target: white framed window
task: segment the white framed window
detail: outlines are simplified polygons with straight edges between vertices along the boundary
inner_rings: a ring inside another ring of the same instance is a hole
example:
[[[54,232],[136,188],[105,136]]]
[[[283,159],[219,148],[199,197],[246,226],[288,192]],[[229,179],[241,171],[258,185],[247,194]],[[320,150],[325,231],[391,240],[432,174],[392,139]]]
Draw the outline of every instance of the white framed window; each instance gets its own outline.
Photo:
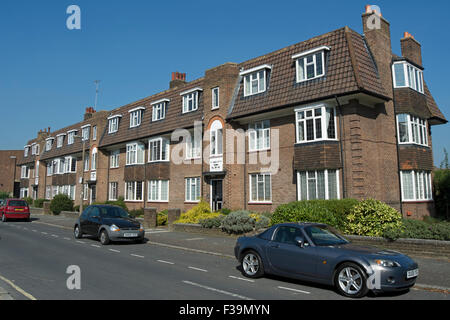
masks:
[[[210,155],[213,156],[221,156],[223,153],[223,126],[221,121],[217,120],[212,123],[210,130]]]
[[[298,193],[297,197],[298,201],[311,200],[319,199],[324,200],[340,199],[339,176],[339,170],[329,170],[307,171],[303,171],[297,172],[297,189]]]
[[[75,139],[75,135],[77,131],[70,131],[70,133],[69,131],[67,135],[68,137],[68,142],[67,140],[68,145],[70,145],[74,144]]]
[[[30,168],[27,166],[22,166],[21,169],[21,179],[29,179],[30,175]]]
[[[115,116],[113,116],[108,118],[108,134],[111,134],[117,132],[119,127],[119,123],[121,116],[119,115]]]
[[[406,88],[408,87],[423,94],[424,93],[423,76],[423,71],[420,69],[404,61],[400,62],[396,62],[393,64],[393,68],[394,88]]]
[[[427,121],[423,119],[407,114],[397,114],[397,120],[398,140],[399,144],[416,144],[424,146],[428,146],[428,136]]]
[[[83,199],[84,201],[88,200],[89,194],[89,186],[88,184],[84,184],[83,187]]]
[[[148,182],[148,202],[168,202],[169,200],[169,181],[167,180],[152,180]]]
[[[20,198],[23,199],[29,196],[29,192],[28,188],[21,188],[20,191]]]
[[[46,164],[47,170],[47,176],[52,176],[53,174],[53,161],[51,161]]]
[[[118,200],[118,182],[110,182],[109,185],[109,199],[110,201],[114,201]]]
[[[93,126],[93,139],[94,141],[97,140],[97,126]]]
[[[296,60],[296,82],[299,83],[319,78],[325,76],[325,53],[330,49],[327,47],[320,47],[315,49],[295,55],[292,58]]]
[[[83,141],[88,141],[90,138],[90,133],[91,125],[87,125],[82,127],[82,137]]]
[[[130,128],[132,128],[140,126],[142,122],[143,112],[146,109],[143,107],[139,107],[129,111],[130,115]]]
[[[266,120],[257,122],[249,124],[249,133],[248,131],[249,139],[249,151],[255,151],[270,150],[270,120]]]
[[[250,174],[249,176],[250,182],[249,187],[250,199],[250,203],[271,203],[272,199],[272,195],[271,176],[270,174],[263,173],[261,174]]]
[[[244,96],[245,97],[261,93],[266,91],[266,69],[264,69],[244,76]]]
[[[433,200],[432,189],[432,185],[431,172],[428,171],[412,170],[410,171],[400,171],[401,184],[402,194],[402,201],[408,202],[415,201],[429,201]]]
[[[63,147],[65,135],[58,135],[57,138],[57,148],[59,148]]]
[[[296,127],[297,143],[307,143],[316,141],[333,140],[337,140],[335,108],[324,105],[317,105],[319,106],[306,107],[295,110],[296,114]]]
[[[118,168],[119,166],[120,149],[115,151],[111,152],[110,157],[110,168]]]
[[[30,149],[29,145],[28,147],[27,145],[24,149],[24,157],[28,157]]]
[[[90,158],[88,154],[86,157],[85,155],[84,164],[84,172],[88,172],[90,167],[89,168]]]
[[[219,87],[217,87],[212,89],[212,110],[218,109],[219,108],[220,100],[220,91]]]
[[[52,187],[50,186],[46,186],[45,195],[45,199],[47,200],[51,200],[52,198]]]
[[[171,100],[165,99],[163,99],[152,103],[152,121],[159,121],[165,119],[167,106],[170,101]]]
[[[196,136],[193,132],[190,137],[186,142],[186,159],[197,159],[201,158],[202,152],[202,139],[201,135]]]
[[[125,185],[125,201],[130,201],[139,202],[143,201],[143,182],[141,181],[136,181],[134,182],[126,182]]]
[[[126,144],[126,165],[129,165],[144,164],[145,152],[145,148],[144,144],[135,142],[137,143]]]
[[[183,96],[183,113],[186,113],[196,111],[198,108],[198,92],[193,92]]]
[[[74,157],[65,157],[64,162],[64,173],[76,173],[76,171],[77,159]]]
[[[160,137],[158,138],[150,139],[149,142],[149,147],[148,162],[169,161],[170,145],[169,141],[164,138]]]
[[[185,181],[185,201],[188,202],[198,202],[200,201],[201,193],[201,182],[200,177],[195,177],[191,178],[186,178]]]
[[[65,173],[65,158],[58,158],[53,160],[53,173],[54,175],[63,174]]]
[[[32,152],[31,151],[32,155],[39,155],[40,147],[40,145],[36,144],[32,144],[31,148]]]
[[[97,169],[98,152],[97,148],[94,148],[92,152],[91,166],[91,170],[94,171]]]

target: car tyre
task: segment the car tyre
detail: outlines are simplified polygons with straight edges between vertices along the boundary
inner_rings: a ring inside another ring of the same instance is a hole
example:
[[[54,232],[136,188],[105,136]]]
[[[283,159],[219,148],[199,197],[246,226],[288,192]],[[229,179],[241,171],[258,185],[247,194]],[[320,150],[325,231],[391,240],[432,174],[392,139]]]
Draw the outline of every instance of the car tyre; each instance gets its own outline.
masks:
[[[262,277],[264,274],[264,269],[261,257],[258,253],[252,250],[248,251],[247,251],[242,255],[241,264],[243,275],[249,278],[254,278],[254,279]]]
[[[367,295],[369,290],[367,286],[367,276],[363,269],[358,265],[354,263],[343,263],[336,271],[334,280],[335,286],[338,292],[342,295],[346,297],[353,298],[361,298]]]
[[[5,214],[3,214],[2,217],[2,221],[3,223],[7,222],[7,219]]]
[[[102,230],[100,234],[100,235],[99,239],[102,245],[108,245],[110,243],[110,239],[108,234],[106,230]]]
[[[80,227],[77,224],[74,229],[74,237],[77,239],[81,239],[83,236],[83,234]]]

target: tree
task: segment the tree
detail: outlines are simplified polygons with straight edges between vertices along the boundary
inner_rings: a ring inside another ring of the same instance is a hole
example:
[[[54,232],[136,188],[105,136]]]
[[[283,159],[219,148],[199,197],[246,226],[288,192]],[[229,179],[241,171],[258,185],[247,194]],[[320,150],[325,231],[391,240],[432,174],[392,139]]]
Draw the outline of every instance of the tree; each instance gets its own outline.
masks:
[[[448,153],[445,147],[444,149],[444,158],[440,165],[440,169],[449,169]]]

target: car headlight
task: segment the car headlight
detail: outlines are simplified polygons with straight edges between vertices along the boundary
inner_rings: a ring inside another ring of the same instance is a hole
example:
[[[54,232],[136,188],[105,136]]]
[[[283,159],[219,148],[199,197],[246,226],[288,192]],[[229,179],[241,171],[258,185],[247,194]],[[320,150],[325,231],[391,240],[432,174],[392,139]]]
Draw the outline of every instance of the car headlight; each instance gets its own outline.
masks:
[[[110,226],[110,230],[114,232],[116,232],[120,231],[120,228],[119,228],[115,225],[114,224]]]
[[[378,266],[385,267],[400,267],[400,264],[397,262],[388,260],[378,259],[380,260],[375,260],[375,262]]]
[[[144,231],[144,226],[141,224],[140,223],[139,231]]]

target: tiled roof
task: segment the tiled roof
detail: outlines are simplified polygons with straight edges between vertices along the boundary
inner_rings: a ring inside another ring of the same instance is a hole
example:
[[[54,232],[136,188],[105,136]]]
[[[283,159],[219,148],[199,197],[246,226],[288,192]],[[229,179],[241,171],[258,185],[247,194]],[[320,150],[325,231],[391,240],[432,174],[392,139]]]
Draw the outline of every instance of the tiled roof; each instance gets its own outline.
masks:
[[[329,97],[362,91],[386,99],[390,99],[383,88],[375,65],[362,36],[346,27],[311,39],[285,48],[267,55],[250,60],[238,65],[245,70],[262,65],[267,64],[272,66],[270,73],[267,90],[263,93],[248,97],[244,97],[243,90],[243,81],[241,81],[239,91],[234,102],[230,107],[228,118],[237,118],[242,116],[265,111],[285,106],[300,104]],[[295,60],[291,57],[299,53],[308,51],[323,46],[330,48],[327,60],[325,77],[320,78],[302,83],[296,83],[296,71]]]
[[[180,93],[202,86],[203,77],[186,84],[157,94],[138,101],[111,111],[110,116],[117,115],[121,115],[119,127],[118,131],[112,134],[108,134],[108,125],[100,141],[100,147],[103,147],[135,140],[173,131],[178,128],[185,128],[192,127],[195,121],[201,121],[203,110],[203,95],[199,94],[198,110],[188,113],[182,114],[182,97]],[[152,108],[151,104],[162,99],[169,99],[170,101],[167,106],[165,119],[156,122],[152,122]],[[130,128],[130,115],[129,111],[141,106],[146,108],[143,115],[142,121],[140,126],[135,128]]]
[[[431,114],[431,117],[434,118],[438,119],[439,122],[447,123],[448,122],[438,107],[427,85],[424,80],[424,85],[425,93],[427,100],[427,104]]]

